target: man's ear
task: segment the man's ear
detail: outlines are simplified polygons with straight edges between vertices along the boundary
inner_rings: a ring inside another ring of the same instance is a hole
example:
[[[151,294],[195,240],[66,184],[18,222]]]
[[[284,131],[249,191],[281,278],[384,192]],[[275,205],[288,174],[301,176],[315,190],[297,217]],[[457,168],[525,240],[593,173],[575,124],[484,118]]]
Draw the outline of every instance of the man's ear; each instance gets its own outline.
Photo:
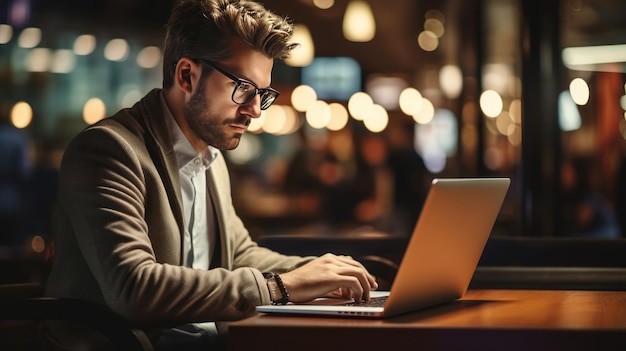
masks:
[[[178,62],[176,66],[175,73],[175,82],[184,93],[190,94],[194,91],[201,75],[201,69],[199,64],[187,57],[182,57]]]

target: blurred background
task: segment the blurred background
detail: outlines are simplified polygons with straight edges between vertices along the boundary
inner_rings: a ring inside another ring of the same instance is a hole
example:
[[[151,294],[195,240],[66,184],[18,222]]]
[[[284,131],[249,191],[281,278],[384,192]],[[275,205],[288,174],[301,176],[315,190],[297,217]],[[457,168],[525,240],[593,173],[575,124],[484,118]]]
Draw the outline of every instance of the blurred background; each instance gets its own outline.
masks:
[[[272,85],[282,93],[276,103],[251,125],[238,148],[224,153],[230,165],[235,205],[254,238],[277,234],[342,235],[373,233],[407,237],[411,231],[430,181],[436,177],[506,176],[512,178],[512,185],[492,235],[512,237],[579,237],[615,239],[626,235],[626,171],[625,152],[626,124],[626,2],[619,0],[570,0],[535,2],[517,0],[267,0],[262,2],[276,13],[290,17],[295,25],[294,40],[302,44],[286,62],[276,62]],[[83,128],[134,103],[151,89],[160,87],[164,27],[174,0],[0,0],[0,230],[1,282],[30,279],[50,251],[50,222],[55,205],[57,171],[66,143]]]

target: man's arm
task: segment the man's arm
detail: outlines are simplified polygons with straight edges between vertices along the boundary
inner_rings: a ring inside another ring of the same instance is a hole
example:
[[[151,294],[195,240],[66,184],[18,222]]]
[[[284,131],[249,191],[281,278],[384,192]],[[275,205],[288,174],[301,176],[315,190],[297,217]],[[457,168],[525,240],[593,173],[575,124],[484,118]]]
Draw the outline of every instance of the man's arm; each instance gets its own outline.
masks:
[[[173,195],[167,193],[147,150],[132,134],[121,135],[108,128],[97,127],[90,129],[75,140],[66,151],[60,175],[60,204],[71,225],[70,232],[60,236],[58,264],[51,274],[51,293],[68,297],[81,297],[104,303],[130,320],[157,322],[183,322],[239,319],[254,313],[254,306],[270,301],[264,278],[257,270],[246,268],[232,270],[218,269],[207,271],[180,267],[181,235],[169,202]],[[97,285],[96,289],[89,287],[89,291],[99,291],[101,295],[84,296],[78,289],[80,283]],[[86,262],[88,269],[71,270],[70,266]],[[155,252],[155,242],[160,247],[170,247],[170,251]],[[81,276],[73,276],[76,271],[87,272]]]

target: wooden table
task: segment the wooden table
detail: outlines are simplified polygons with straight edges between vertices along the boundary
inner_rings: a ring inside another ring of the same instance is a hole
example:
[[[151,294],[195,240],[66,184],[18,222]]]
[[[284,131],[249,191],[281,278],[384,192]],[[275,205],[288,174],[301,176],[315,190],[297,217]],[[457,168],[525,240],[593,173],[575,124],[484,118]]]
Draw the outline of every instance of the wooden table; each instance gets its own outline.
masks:
[[[260,315],[233,323],[229,330],[229,350],[299,350],[360,350],[541,350],[626,350],[626,292],[599,291],[521,290],[470,290],[462,300],[402,315],[384,320],[372,320],[341,318]]]

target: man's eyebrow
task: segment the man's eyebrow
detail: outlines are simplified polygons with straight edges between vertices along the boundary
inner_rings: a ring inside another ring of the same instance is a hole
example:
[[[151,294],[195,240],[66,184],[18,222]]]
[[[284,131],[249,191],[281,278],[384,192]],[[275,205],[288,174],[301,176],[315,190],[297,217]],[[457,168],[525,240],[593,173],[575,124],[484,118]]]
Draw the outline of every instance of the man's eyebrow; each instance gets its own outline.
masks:
[[[258,87],[260,89],[268,88],[272,86],[271,85],[272,82],[270,80],[270,85],[269,85],[266,87],[261,87],[258,83],[251,79],[246,76],[240,76],[236,75],[241,79],[243,79],[252,83]]]
[[[244,74],[242,74],[238,72],[234,69],[232,69],[226,66],[226,67],[220,65],[220,68],[227,70],[231,74],[240,79],[242,79],[252,83],[258,87],[260,89],[270,88],[271,86],[272,81],[270,78],[270,85],[266,86],[267,87],[262,87],[255,81],[248,76]]]

